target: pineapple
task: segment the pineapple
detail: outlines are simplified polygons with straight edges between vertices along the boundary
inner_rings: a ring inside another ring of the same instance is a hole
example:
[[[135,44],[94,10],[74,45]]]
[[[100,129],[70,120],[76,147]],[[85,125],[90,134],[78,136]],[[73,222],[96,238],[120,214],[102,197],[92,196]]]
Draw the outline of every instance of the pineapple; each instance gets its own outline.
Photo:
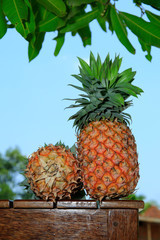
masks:
[[[55,146],[51,144],[44,147],[39,148],[38,151],[34,152],[28,159],[28,164],[25,173],[26,176],[30,185],[31,190],[35,193],[36,196],[44,200],[49,200],[54,201],[61,199],[66,199],[71,198],[71,195],[81,188],[82,184],[81,183],[81,178],[79,164],[77,160],[70,150],[65,148],[63,145],[57,145]]]
[[[68,99],[76,102],[68,107],[71,108],[80,107],[80,110],[68,119],[70,120],[74,119],[74,125],[77,129],[77,154],[81,169],[84,187],[89,195],[93,198],[98,200],[124,197],[134,192],[139,179],[139,167],[137,149],[135,139],[128,125],[130,124],[131,116],[127,113],[123,111],[132,105],[132,101],[127,99],[131,96],[137,97],[143,90],[131,84],[136,73],[130,68],[120,73],[119,72],[122,60],[119,56],[116,56],[113,62],[108,54],[104,62],[102,63],[99,54],[95,60],[95,58],[92,52],[90,54],[90,63],[88,64],[79,57],[80,67],[80,71],[79,75],[73,75],[82,85],[82,87],[70,84],[73,87],[83,92],[79,95],[80,97],[76,99]]]

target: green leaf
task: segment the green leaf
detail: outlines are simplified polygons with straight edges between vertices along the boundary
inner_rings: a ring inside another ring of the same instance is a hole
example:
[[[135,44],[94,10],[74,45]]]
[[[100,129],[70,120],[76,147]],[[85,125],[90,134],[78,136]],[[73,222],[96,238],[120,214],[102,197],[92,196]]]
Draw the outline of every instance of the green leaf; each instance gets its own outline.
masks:
[[[33,8],[34,12],[35,17],[36,15],[36,20],[37,30],[40,32],[47,32],[54,31],[60,27],[65,24],[62,18],[60,18],[51,12],[46,9],[41,5],[37,3]]]
[[[122,58],[119,58],[119,55],[118,58],[117,56],[111,66],[111,71],[110,86],[112,86],[115,82],[116,79],[117,81],[117,77],[120,66],[121,66]]]
[[[116,89],[120,89],[118,88],[123,89],[121,88],[129,89],[136,93],[137,94],[139,94],[143,92],[144,91],[140,88],[129,83],[119,83],[116,85]]]
[[[71,153],[75,155],[76,155],[76,145],[74,144],[70,149]]]
[[[90,52],[90,67],[93,74],[93,76],[97,77],[98,72],[97,71],[96,59],[95,58],[92,52]]]
[[[76,119],[76,121],[79,121],[82,117],[86,116],[86,114],[95,110],[96,108],[96,106],[95,106],[91,103],[89,104],[83,108],[81,109],[77,112],[78,116]]]
[[[65,25],[65,21],[61,18],[52,13],[48,12],[44,18],[44,19],[40,21],[38,26],[39,28],[39,32],[49,32],[54,31],[61,27]]]
[[[83,107],[83,104],[75,104],[77,105],[73,104],[69,106],[64,109],[72,108]],[[63,99],[66,100],[73,100],[71,99]]]
[[[117,93],[111,93],[113,94],[109,94],[109,97],[111,101],[118,103],[118,105],[121,105],[119,106],[124,105],[124,99],[121,94]]]
[[[90,103],[87,99],[83,98],[78,98],[80,99],[76,99],[75,103],[77,104],[78,103],[83,104],[83,106]]]
[[[118,90],[127,94],[130,96],[131,95],[135,97],[137,97],[137,93],[136,95],[135,92],[130,89],[126,88],[119,88],[121,87],[117,88]]]
[[[75,74],[71,75],[76,78],[76,79],[82,83],[83,86],[84,84],[86,89],[88,87],[89,89],[90,85],[86,79],[79,76],[80,75],[73,75]]]
[[[35,35],[37,36],[32,36],[34,37],[30,40],[28,48],[28,53],[29,61],[33,60],[39,53],[42,47],[42,44],[44,40],[45,34],[46,33],[41,32],[43,33],[39,33]]]
[[[6,24],[5,16],[2,9],[2,0],[0,0],[0,39],[4,36],[7,31],[7,22]]]
[[[36,1],[31,1],[31,3],[34,15],[36,20],[36,24],[39,25],[39,22],[44,19],[45,19],[46,16],[49,11],[46,9],[40,4]]]
[[[141,18],[134,15],[129,14],[124,12],[121,12],[120,14],[124,20],[125,20],[126,24],[131,31],[139,38],[146,43],[146,44],[151,45],[158,47],[160,47],[160,29],[157,25],[150,23],[152,22],[147,22]]]
[[[96,119],[96,117],[97,113],[93,113],[95,112],[89,114],[89,120],[91,120],[91,121]]]
[[[71,86],[81,91],[82,91],[86,92],[87,91],[83,88],[72,84],[67,85],[70,86]]]
[[[25,27],[23,23],[24,20],[27,20],[28,16],[28,8],[26,4],[25,4],[23,0],[4,0],[2,4],[3,10],[5,14],[12,24],[14,24],[17,31],[25,38],[27,36]]]
[[[48,10],[56,14],[57,16],[62,17],[66,15],[66,6],[64,2],[62,1],[64,0],[36,0]]]
[[[24,0],[26,4],[28,7],[29,12],[28,16],[28,20],[29,21],[25,22],[26,34],[27,35],[31,33],[34,33],[36,28],[35,19],[35,18],[31,4],[29,1],[30,0]]]
[[[114,31],[114,29],[112,25],[111,16],[111,10],[112,6],[110,3],[107,7],[107,10],[104,16],[104,19],[108,22],[110,31],[113,33]]]
[[[65,18],[66,22],[67,21],[71,19],[72,22],[73,20],[73,18],[77,15],[84,13],[84,8],[83,10],[82,6],[77,6],[79,7],[73,7],[69,9],[68,8],[68,13],[66,17]]]
[[[86,75],[92,76],[92,73],[90,68],[88,64],[82,59],[78,57],[79,61],[83,71]]]
[[[98,22],[103,31],[107,32],[105,31],[107,31],[106,26],[106,21],[104,20],[105,19],[100,16],[98,16],[97,19]]]
[[[151,51],[151,46],[148,45],[140,39],[138,39],[140,44],[141,44],[141,47],[143,51],[147,51],[148,54],[144,56],[148,59],[147,60],[151,61],[152,60]]]
[[[98,75],[99,76],[102,65],[100,55],[98,53],[97,58],[97,62],[96,63]]]
[[[98,9],[94,9],[94,10],[83,14],[77,17],[74,23],[70,24],[69,24],[65,27],[61,29],[61,33],[69,32],[73,32],[78,30],[86,26],[92,21],[97,18],[98,14]]]
[[[83,4],[88,4],[96,1],[94,0],[67,0],[67,5],[72,7],[79,6]]]
[[[132,82],[134,79],[134,77],[136,73],[135,71],[132,71],[132,68],[130,68],[123,71],[123,72],[119,74],[119,78],[118,83]]]
[[[160,10],[160,1],[158,0],[140,0],[142,3],[152,6],[152,7],[158,9],[156,10]]]
[[[106,32],[107,31],[106,26],[106,21],[104,17],[104,13],[106,12],[106,4],[102,2],[97,2],[96,5],[98,7],[99,11],[99,15],[97,16],[97,20],[99,24],[102,29],[102,30]],[[92,8],[93,9],[94,9],[93,5]]]
[[[54,53],[54,54],[56,57],[59,53],[64,43],[65,39],[65,34],[59,32],[57,37],[53,39],[56,40],[57,43],[56,46]]]
[[[158,25],[159,28],[160,26],[160,16],[157,15],[152,13],[151,12],[146,10],[145,12],[149,20],[153,23],[157,25]]]
[[[127,49],[127,50],[133,54],[135,54],[135,50],[134,48],[128,39],[127,35],[127,31],[126,30],[125,25],[121,19],[120,15],[117,12],[115,8],[116,7],[111,7],[111,19],[113,28],[115,31],[117,36],[120,41]]]
[[[84,47],[88,45],[91,45],[91,32],[89,26],[87,26],[78,30],[78,34],[79,34],[82,40],[83,44]]]

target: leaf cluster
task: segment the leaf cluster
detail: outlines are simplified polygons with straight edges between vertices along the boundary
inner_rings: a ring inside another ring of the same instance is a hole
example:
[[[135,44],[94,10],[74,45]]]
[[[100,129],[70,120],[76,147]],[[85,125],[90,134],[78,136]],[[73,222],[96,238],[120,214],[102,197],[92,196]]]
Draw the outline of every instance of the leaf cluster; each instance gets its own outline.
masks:
[[[78,112],[70,117],[69,120],[74,120],[74,124],[78,129],[82,129],[85,125],[92,121],[104,119],[108,119],[112,121],[116,119],[121,122],[129,123],[129,120],[131,120],[131,116],[123,111],[132,105],[132,101],[127,99],[131,96],[137,97],[139,95],[144,91],[142,89],[132,84],[135,74],[131,68],[127,69],[120,73],[119,72],[122,60],[119,56],[116,56],[113,63],[108,53],[107,57],[102,64],[99,54],[95,60],[95,58],[92,52],[90,54],[90,61],[89,66],[83,59],[79,58],[80,66],[80,71],[79,75],[72,75],[83,85],[81,87],[71,84],[69,85],[79,90],[84,93],[79,94],[80,97],[76,99],[66,99],[69,100],[73,100],[74,104],[70,105],[68,108],[81,108]]]
[[[12,199],[12,200],[16,198],[16,196],[20,196],[24,195],[25,198],[25,192],[19,192],[19,190],[16,190],[17,184],[14,177],[21,173],[26,163],[26,157],[21,154],[19,149],[17,148],[14,149],[8,149],[3,157],[0,153],[0,199]]]
[[[124,12],[119,11],[116,7],[116,4],[109,0],[0,0],[0,38],[3,38],[9,28],[15,28],[20,35],[28,42],[28,56],[30,61],[38,55],[40,51],[47,32],[57,32],[57,36],[53,39],[56,40],[56,45],[54,55],[57,56],[65,41],[65,36],[68,31],[74,36],[78,34],[82,40],[84,47],[91,44],[91,32],[89,24],[94,20],[96,20],[103,31],[107,32],[107,27],[110,31],[115,32],[120,42],[125,46],[127,50],[133,54],[136,52],[134,47],[128,37],[128,30],[132,31],[137,37],[141,45],[143,51],[147,52],[146,58],[151,62],[151,46],[160,47],[160,32],[159,28],[160,24],[160,16],[154,14],[150,11],[145,10],[143,6],[143,12],[142,9],[142,5],[146,4],[160,11],[160,0],[156,1],[142,0],[134,0],[133,2],[138,6],[143,13],[142,16],[137,16]],[[142,18],[145,14],[149,20],[147,21]]]

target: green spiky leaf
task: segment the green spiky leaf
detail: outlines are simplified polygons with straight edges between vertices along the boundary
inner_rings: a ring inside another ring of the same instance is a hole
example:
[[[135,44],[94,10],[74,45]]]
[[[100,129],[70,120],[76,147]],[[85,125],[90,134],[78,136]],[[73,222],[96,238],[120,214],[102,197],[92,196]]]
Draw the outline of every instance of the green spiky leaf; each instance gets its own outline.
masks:
[[[85,94],[79,94],[79,98],[73,99],[68,99],[74,101],[74,104],[70,105],[69,108],[73,108],[80,107],[80,110],[75,114],[70,117],[69,120],[75,120],[73,125],[80,129],[82,128],[91,121],[100,120],[106,118],[112,121],[117,118],[121,122],[128,124],[131,119],[130,115],[124,112],[128,107],[132,105],[132,101],[126,100],[131,96],[138,97],[143,91],[142,89],[132,84],[134,79],[135,73],[131,68],[127,69],[122,72],[120,70],[122,59],[117,55],[113,61],[110,58],[109,53],[103,62],[98,54],[96,59],[91,51],[89,64],[84,61],[83,59],[79,58],[80,66],[79,71],[80,71],[79,75],[73,75],[82,85],[82,87],[71,84],[69,85],[81,91],[85,92]]]

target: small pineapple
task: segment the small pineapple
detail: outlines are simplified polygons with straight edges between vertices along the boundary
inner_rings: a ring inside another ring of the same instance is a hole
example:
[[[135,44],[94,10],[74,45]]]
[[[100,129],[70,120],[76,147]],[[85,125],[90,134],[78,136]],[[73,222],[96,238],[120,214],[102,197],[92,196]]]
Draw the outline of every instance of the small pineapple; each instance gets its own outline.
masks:
[[[80,71],[79,75],[72,75],[81,82],[82,87],[69,84],[82,92],[77,99],[69,99],[75,101],[75,104],[70,105],[69,108],[80,107],[82,108],[75,114],[69,118],[70,120],[74,119],[74,125],[78,129],[77,152],[81,168],[84,187],[89,195],[93,198],[100,200],[107,198],[118,198],[126,196],[134,192],[134,191],[139,179],[139,169],[137,149],[134,137],[128,125],[132,117],[124,111],[132,104],[132,101],[127,99],[131,96],[137,97],[143,90],[131,84],[134,79],[135,73],[130,68],[120,73],[119,72],[122,60],[119,56],[116,56],[113,63],[108,54],[104,62],[102,63],[99,54],[96,60],[91,51],[89,65],[83,60],[79,58],[80,66]]]
[[[40,148],[35,152],[28,158],[28,164],[25,173],[26,176],[30,185],[31,190],[35,193],[36,196],[44,200],[54,201],[61,199],[66,199],[71,198],[72,193],[73,194],[82,187],[81,177],[80,172],[79,164],[77,160],[70,150],[66,148],[62,145],[57,145],[55,146],[51,144]]]

